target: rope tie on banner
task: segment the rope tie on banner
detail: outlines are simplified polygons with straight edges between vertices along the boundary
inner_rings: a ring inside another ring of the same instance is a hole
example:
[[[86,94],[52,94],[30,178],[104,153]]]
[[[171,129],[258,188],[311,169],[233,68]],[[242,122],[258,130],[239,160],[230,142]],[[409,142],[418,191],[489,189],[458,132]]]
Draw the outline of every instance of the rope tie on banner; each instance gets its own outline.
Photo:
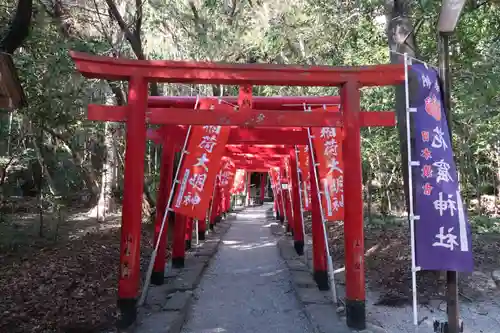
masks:
[[[319,185],[318,174],[316,166],[320,164],[316,164],[315,151],[313,145],[311,132],[311,128],[308,127],[307,130],[308,134],[309,148],[311,155],[311,163],[313,163],[314,176],[314,180],[316,184],[318,200],[319,202],[322,225],[325,245],[327,257],[327,266],[330,285],[332,292],[332,297],[335,304],[339,303],[338,302],[337,294],[333,266],[333,261],[328,244],[328,237],[326,227],[326,218],[325,220],[321,197],[321,193]],[[304,111],[310,112],[311,106],[307,107],[304,102]]]

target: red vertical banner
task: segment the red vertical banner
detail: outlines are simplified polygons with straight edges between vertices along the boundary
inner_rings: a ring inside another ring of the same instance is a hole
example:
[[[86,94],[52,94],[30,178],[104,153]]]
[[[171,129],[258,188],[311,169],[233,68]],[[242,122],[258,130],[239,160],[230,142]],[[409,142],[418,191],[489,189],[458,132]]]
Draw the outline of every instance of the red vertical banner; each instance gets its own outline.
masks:
[[[275,167],[271,168],[270,169],[270,175],[271,187],[274,195],[276,198],[279,184],[279,168]]]
[[[240,194],[244,192],[245,186],[246,173],[245,170],[241,169],[237,169],[235,174],[233,183],[231,189],[231,193],[234,194]]]
[[[305,211],[311,211],[311,179],[309,169],[309,146],[307,145],[305,146],[297,146],[298,163],[301,175],[301,179],[300,190],[302,194],[302,201],[303,207]]]
[[[218,176],[218,181],[220,186],[221,196],[222,211],[225,212],[229,209],[228,204],[231,193],[230,192],[236,172],[235,162],[229,157],[223,157],[221,165],[221,169]]]
[[[174,212],[200,220],[204,220],[208,209],[216,176],[220,169],[221,160],[225,152],[225,146],[229,137],[230,127],[214,126],[192,126],[188,140],[187,151],[184,155],[179,174],[178,185],[175,192],[172,208]],[[202,100],[200,106],[207,102]],[[211,105],[204,105],[203,108],[207,108]]]
[[[322,204],[325,219],[329,221],[336,221],[343,220],[344,216],[344,194],[343,177],[344,165],[342,155],[343,132],[341,129],[332,127],[324,127],[320,128],[311,128],[313,136],[313,143],[316,155],[316,162],[319,163],[318,168],[318,175],[319,187],[321,192]],[[312,112],[329,112],[322,109],[317,109]]]

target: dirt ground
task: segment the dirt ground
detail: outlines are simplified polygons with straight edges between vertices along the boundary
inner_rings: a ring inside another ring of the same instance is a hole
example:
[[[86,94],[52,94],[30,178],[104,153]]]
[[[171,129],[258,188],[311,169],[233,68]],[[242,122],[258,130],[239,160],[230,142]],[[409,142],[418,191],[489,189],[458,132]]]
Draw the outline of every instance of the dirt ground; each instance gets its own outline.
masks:
[[[117,315],[116,302],[120,232],[119,234],[120,216],[110,216],[103,222],[99,222],[94,218],[87,218],[84,212],[71,212],[59,223],[57,240],[54,233],[57,216],[44,215],[44,237],[39,237],[39,216],[35,214],[18,214],[9,216],[3,215],[0,224],[0,301],[0,332],[19,333],[95,333],[113,329]],[[151,254],[153,233],[151,224],[143,224],[141,247],[141,267],[144,272]]]
[[[95,333],[113,330],[117,314],[116,305],[120,215],[109,216],[105,222],[99,222],[94,218],[88,218],[83,211],[65,213],[61,219],[48,213],[44,215],[44,236],[39,236],[39,218],[38,214],[18,213],[2,217],[0,224],[0,311],[0,332],[20,333]],[[365,239],[367,281],[370,289],[380,291],[380,305],[401,306],[409,304],[411,300],[411,282],[409,236],[408,228],[400,219],[366,226]],[[460,290],[463,302],[497,298],[499,292],[491,278],[491,272],[500,268],[500,234],[482,234],[475,235],[473,241],[475,264],[474,275],[460,275]],[[440,274],[433,272],[418,272],[419,302],[424,303],[443,298],[445,282]],[[342,267],[344,261],[343,224],[332,224],[329,231],[331,251],[336,268]],[[150,224],[145,223],[142,234],[141,270],[145,271],[152,249],[153,230]],[[310,220],[306,221],[306,231],[310,232]]]
[[[380,294],[379,305],[394,306],[403,306],[411,304],[411,268],[410,235],[408,227],[401,219],[392,219],[381,223],[365,226],[365,248],[366,278],[369,289],[376,291]],[[493,233],[489,234],[473,234],[473,246],[475,270],[473,274],[459,274],[459,288],[462,301],[466,302],[479,301],[498,297],[500,293],[491,277],[492,271],[500,269],[500,234]],[[446,282],[444,273],[432,271],[422,271],[417,273],[418,300],[422,304],[426,304],[432,300],[444,300]],[[333,261],[336,269],[342,267],[344,262],[344,236],[343,223],[329,225],[329,242]],[[306,232],[310,233],[310,218],[306,222]]]

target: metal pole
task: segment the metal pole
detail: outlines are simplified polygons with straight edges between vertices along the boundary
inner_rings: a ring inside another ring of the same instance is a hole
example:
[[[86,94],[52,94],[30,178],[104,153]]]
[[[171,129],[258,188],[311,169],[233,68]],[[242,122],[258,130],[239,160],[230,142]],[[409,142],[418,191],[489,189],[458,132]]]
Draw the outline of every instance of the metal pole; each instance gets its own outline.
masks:
[[[439,43],[439,71],[441,82],[441,87],[443,94],[443,100],[450,139],[450,145],[452,148],[452,127],[451,104],[450,66],[449,61],[449,39],[450,33],[439,33],[438,39]],[[460,332],[458,296],[458,272],[454,271],[446,271],[447,291],[446,295],[447,303],[448,333],[456,333]]]
[[[418,324],[418,313],[416,273],[417,272],[415,246],[415,222],[417,219],[414,213],[414,202],[413,193],[414,195],[412,172],[412,155],[411,142],[410,109],[409,88],[408,65],[410,65],[408,56],[405,52],[404,56],[405,78],[405,103],[406,121],[407,151],[408,161],[407,159],[408,179],[408,218],[410,226],[411,248],[412,285],[412,296],[413,318],[413,323],[417,328]]]
[[[181,153],[180,159],[170,191],[169,196],[163,217],[161,227],[159,233],[161,235],[165,226],[167,219],[168,214],[173,198],[176,186],[178,182],[178,178],[179,172],[181,168],[183,159],[185,154],[192,126],[189,126],[187,131],[186,136]],[[158,250],[160,244],[161,236],[157,241],[153,250],[148,268],[146,273],[144,285],[142,291],[140,298],[138,302],[138,306],[142,306],[147,296],[148,291],[152,272],[153,271],[154,263]]]

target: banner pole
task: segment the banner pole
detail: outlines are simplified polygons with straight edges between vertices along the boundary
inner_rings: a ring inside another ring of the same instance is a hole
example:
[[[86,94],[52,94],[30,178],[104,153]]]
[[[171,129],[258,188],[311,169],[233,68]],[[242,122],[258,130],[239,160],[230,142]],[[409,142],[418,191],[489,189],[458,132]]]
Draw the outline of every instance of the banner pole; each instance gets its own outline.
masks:
[[[161,227],[159,233],[161,235],[165,226],[168,214],[173,199],[175,187],[178,181],[177,180],[183,159],[186,153],[186,149],[192,126],[190,125],[188,128],[181,153],[180,159],[178,164],[167,203],[162,221]],[[146,273],[144,285],[141,294],[138,304],[138,306],[143,306],[149,288],[151,275],[154,267],[154,263],[158,250],[161,238],[158,238],[151,256],[150,262]],[[198,103],[198,98],[195,105],[196,110]]]
[[[208,212],[208,222],[210,226],[210,219],[212,215],[212,211],[214,203],[215,195],[215,191],[218,178],[219,174],[217,174],[214,181],[214,185],[212,193],[212,198],[209,211]],[[220,174],[220,171],[219,172]],[[210,231],[210,228],[209,229]]]
[[[417,294],[416,273],[419,269],[416,267],[415,234],[415,220],[419,219],[414,214],[412,165],[413,167],[411,144],[411,131],[410,124],[411,110],[409,100],[409,84],[408,65],[410,65],[407,53],[404,53],[405,83],[405,92],[406,114],[406,124],[407,146],[408,166],[407,164],[408,172],[408,196],[409,200],[408,207],[408,216],[410,224],[411,245],[412,285],[412,295],[413,317],[413,324],[418,327],[418,313]]]
[[[199,244],[199,233],[198,235],[199,228],[198,223],[198,219],[194,219],[195,229],[196,236],[195,241],[196,239],[196,246],[200,245]]]
[[[281,179],[282,181],[281,168],[282,170],[281,166],[278,170],[279,170],[279,175],[278,179],[280,188],[279,187],[281,201],[283,213],[283,224],[284,226],[284,222],[289,222],[287,221],[286,212],[285,201],[283,191],[284,193],[282,186],[283,185]],[[283,163],[284,165],[284,160]]]
[[[302,204],[302,194],[300,190],[300,188],[301,180],[299,176],[297,178],[298,182],[299,196],[298,200],[299,200],[301,216],[302,222],[304,219],[304,212]],[[308,262],[307,251],[307,240],[306,236],[305,227],[303,223],[302,229],[304,242],[304,250],[303,248],[304,254],[304,258],[306,263]],[[300,172],[298,154],[297,152],[298,146],[295,146],[295,150],[294,148],[297,163],[296,164],[297,174],[298,176]],[[301,183],[305,184],[305,181]]]
[[[335,280],[333,267],[333,263],[328,244],[328,240],[323,209],[322,204],[319,188],[319,184],[316,166],[315,156],[315,152],[313,148],[311,132],[310,128],[307,128],[308,134],[309,148],[311,151],[311,156],[312,160],[309,163],[313,163],[314,175],[314,180],[316,183],[318,189],[317,194],[319,202],[322,219],[323,232],[325,241],[325,246],[327,254],[327,260],[329,276],[332,291],[332,295],[334,303],[337,304],[338,301],[337,296]],[[304,103],[304,111],[308,112],[305,105]]]

